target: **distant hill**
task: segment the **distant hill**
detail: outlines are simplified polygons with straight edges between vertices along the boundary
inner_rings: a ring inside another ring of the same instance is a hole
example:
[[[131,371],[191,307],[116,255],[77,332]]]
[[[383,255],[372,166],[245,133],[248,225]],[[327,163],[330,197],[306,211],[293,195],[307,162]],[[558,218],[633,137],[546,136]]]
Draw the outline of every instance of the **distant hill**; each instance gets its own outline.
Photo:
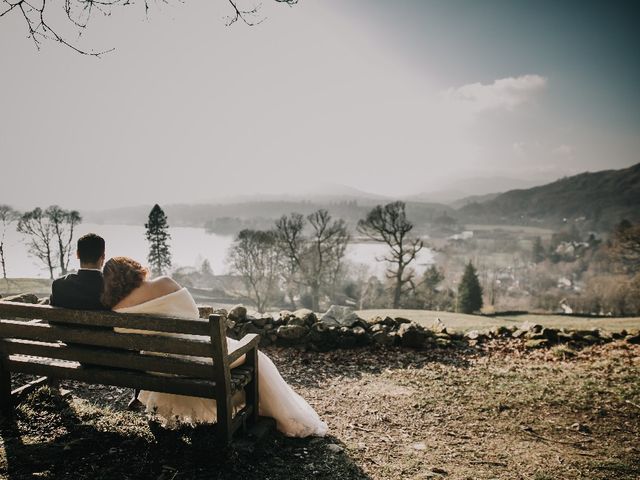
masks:
[[[463,205],[476,201],[480,202],[486,200],[485,198],[476,198],[491,195],[495,196],[500,193],[515,189],[524,189],[533,187],[545,183],[544,180],[532,180],[517,178],[499,176],[485,177],[480,176],[471,178],[457,180],[445,185],[445,188],[435,191],[430,191],[412,195],[404,198],[407,201],[424,202],[435,202],[448,204],[456,208]]]
[[[527,189],[508,191],[488,200],[476,202],[460,207],[455,214],[458,219],[464,222],[536,225],[558,225],[572,221],[581,221],[596,229],[607,229],[625,218],[635,222],[640,221],[640,163],[631,167],[619,170],[610,170],[583,173],[578,175],[563,178],[549,184]]]
[[[450,203],[450,206],[456,209],[463,207],[470,204],[487,202],[494,199],[498,197],[501,193],[489,193],[482,195],[476,195],[464,197],[454,201]]]

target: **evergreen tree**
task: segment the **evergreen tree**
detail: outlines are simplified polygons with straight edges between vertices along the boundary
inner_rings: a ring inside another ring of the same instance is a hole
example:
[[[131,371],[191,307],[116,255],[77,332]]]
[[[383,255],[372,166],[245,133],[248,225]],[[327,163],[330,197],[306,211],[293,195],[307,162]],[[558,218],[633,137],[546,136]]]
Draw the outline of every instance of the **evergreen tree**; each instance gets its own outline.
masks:
[[[204,276],[208,278],[214,276],[214,273],[210,263],[208,259],[204,259],[201,266],[200,273]]]
[[[532,259],[534,263],[539,263],[545,260],[545,250],[543,246],[542,241],[540,237],[535,237],[533,242],[532,253]]]
[[[157,203],[152,209],[148,218],[148,223],[145,224],[146,232],[146,238],[150,243],[150,248],[148,258],[148,262],[151,267],[153,276],[158,276],[164,274],[167,268],[171,267],[171,255],[168,243],[170,236],[168,232],[169,227],[165,213]]]
[[[469,262],[466,267],[458,289],[458,311],[462,313],[472,313],[481,309],[483,304],[482,295],[482,288],[479,282],[476,270],[471,262]]]
[[[416,292],[418,299],[421,303],[420,308],[431,310],[435,309],[439,307],[439,301],[441,296],[437,286],[445,279],[443,271],[438,268],[434,265],[433,265],[424,272],[421,283],[419,285]]]

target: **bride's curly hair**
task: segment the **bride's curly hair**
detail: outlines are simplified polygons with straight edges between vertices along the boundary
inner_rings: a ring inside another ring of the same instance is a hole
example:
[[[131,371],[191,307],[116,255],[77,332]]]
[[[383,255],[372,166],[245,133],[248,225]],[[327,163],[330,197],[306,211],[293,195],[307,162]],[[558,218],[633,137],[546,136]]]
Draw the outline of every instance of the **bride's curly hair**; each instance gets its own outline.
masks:
[[[135,289],[141,285],[148,275],[148,270],[138,262],[128,257],[113,257],[106,262],[103,269],[104,284],[101,299],[102,304],[107,308],[111,309]]]

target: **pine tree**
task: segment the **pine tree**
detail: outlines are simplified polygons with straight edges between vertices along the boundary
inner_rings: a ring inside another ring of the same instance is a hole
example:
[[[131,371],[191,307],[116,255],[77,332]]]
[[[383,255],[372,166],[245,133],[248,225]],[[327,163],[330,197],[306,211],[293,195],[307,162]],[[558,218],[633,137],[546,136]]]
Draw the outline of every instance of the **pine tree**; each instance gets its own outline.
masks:
[[[545,250],[543,246],[542,241],[540,237],[535,237],[533,242],[532,253],[532,259],[534,263],[539,263],[545,260]]]
[[[201,275],[202,275],[208,278],[214,276],[214,273],[210,263],[208,259],[204,259],[202,263],[200,271]]]
[[[469,314],[481,309],[483,304],[482,295],[482,288],[479,282],[476,270],[471,262],[469,262],[466,267],[458,289],[458,306],[457,310],[460,312]]]
[[[148,258],[148,262],[151,267],[153,276],[158,276],[164,274],[167,268],[171,267],[171,255],[168,243],[170,236],[168,232],[169,227],[165,213],[157,203],[152,209],[148,218],[148,223],[145,224],[146,232],[146,238],[150,243],[150,248]]]

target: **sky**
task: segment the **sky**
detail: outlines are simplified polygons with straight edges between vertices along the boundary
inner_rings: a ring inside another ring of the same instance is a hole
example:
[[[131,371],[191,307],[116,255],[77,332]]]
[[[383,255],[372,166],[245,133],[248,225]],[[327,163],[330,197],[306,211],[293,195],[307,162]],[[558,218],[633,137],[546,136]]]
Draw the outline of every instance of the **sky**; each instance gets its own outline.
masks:
[[[456,188],[473,195],[485,180],[504,185],[504,190],[522,182],[542,183],[575,173],[630,166],[640,161],[640,55],[640,30],[633,24],[640,10],[633,2],[526,1],[301,0],[293,7],[264,0],[252,28],[239,22],[227,27],[225,17],[233,12],[224,0],[152,3],[147,17],[141,4],[113,9],[111,16],[94,15],[80,37],[53,3],[47,18],[68,40],[84,48],[113,51],[98,58],[82,56],[55,42],[45,42],[38,51],[28,37],[24,19],[13,12],[0,18],[0,202],[22,209],[55,204],[82,210],[157,203],[216,202],[226,198],[259,194],[308,194],[348,187],[395,198]]]

